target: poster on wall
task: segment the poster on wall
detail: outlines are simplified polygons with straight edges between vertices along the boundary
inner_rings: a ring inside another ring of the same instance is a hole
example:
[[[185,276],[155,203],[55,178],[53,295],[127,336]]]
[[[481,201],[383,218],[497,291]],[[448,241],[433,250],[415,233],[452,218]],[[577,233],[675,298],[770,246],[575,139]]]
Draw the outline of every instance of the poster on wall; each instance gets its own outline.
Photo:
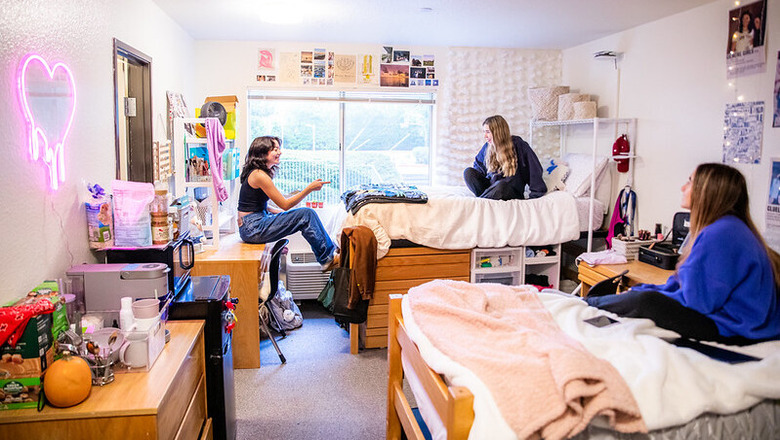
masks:
[[[767,14],[766,13],[767,7],[766,0],[762,0],[734,8],[729,13],[727,46],[726,50],[727,64],[727,79],[764,72],[766,68],[766,55],[764,46]]]
[[[764,111],[764,101],[758,101],[754,102],[743,102],[726,105],[724,120],[723,163],[729,164],[737,163],[760,164],[762,142]]]
[[[780,253],[780,158],[773,158],[771,162],[771,170],[768,201],[766,207],[766,228],[764,237],[770,247]]]
[[[333,66],[334,66],[334,79],[336,83],[350,83],[354,84],[356,81],[356,55],[344,55],[336,54]]]
[[[409,87],[409,65],[395,64],[380,64],[380,86],[387,87]]]
[[[780,52],[778,52],[777,62],[776,67],[776,73],[774,85],[774,100],[773,127],[780,127]]]
[[[284,52],[280,54],[279,61],[279,81],[287,83],[295,83],[299,81],[299,59],[297,53]]]
[[[363,54],[358,57],[361,63],[361,68],[360,75],[362,84],[369,84],[373,82],[375,77],[374,68],[374,62],[375,56],[371,54]]]
[[[383,46],[383,50],[381,56],[381,63],[391,63],[393,60],[393,47],[391,46]]]
[[[271,48],[259,48],[258,51],[258,66],[257,68],[258,72],[263,73],[273,72],[276,68],[277,61],[275,55],[275,49]]]

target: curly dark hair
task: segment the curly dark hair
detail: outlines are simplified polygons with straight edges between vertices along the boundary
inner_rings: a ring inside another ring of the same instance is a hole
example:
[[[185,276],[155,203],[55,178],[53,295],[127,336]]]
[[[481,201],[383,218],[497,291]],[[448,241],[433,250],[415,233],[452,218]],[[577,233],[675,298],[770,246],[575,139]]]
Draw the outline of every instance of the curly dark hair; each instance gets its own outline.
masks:
[[[252,171],[259,169],[265,172],[272,178],[279,167],[275,165],[269,168],[266,163],[266,158],[269,152],[274,149],[277,145],[281,148],[282,142],[280,138],[273,136],[262,136],[254,139],[251,144],[247,153],[244,165],[240,177],[240,182],[243,184],[248,178]]]

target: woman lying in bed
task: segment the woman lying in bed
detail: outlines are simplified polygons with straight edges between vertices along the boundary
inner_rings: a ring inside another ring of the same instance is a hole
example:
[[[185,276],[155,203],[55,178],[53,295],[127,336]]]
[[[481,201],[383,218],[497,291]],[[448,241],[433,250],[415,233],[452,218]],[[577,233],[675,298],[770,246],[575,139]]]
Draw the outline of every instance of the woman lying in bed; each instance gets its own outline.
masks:
[[[678,332],[684,337],[740,345],[766,340],[780,339],[780,305],[778,299],[780,280],[780,256],[766,245],[750,217],[748,195],[745,179],[739,171],[729,166],[716,163],[700,164],[682,188],[682,207],[691,210],[690,228],[677,269],[664,285],[639,284],[624,294],[585,298],[590,305],[613,312],[621,316],[653,319],[658,326]]]

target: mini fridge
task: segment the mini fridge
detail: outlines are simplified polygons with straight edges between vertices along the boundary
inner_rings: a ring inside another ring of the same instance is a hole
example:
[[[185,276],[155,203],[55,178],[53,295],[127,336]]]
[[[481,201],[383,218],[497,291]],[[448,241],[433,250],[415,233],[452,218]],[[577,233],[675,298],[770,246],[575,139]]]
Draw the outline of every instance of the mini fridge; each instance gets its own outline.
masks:
[[[231,322],[231,310],[227,305],[228,301],[235,304],[236,300],[230,297],[230,276],[193,276],[170,304],[168,320],[187,320],[196,319],[205,321],[204,333],[208,416],[212,419],[214,439],[225,440],[234,440],[236,436],[235,390],[232,351],[232,331],[228,326]]]

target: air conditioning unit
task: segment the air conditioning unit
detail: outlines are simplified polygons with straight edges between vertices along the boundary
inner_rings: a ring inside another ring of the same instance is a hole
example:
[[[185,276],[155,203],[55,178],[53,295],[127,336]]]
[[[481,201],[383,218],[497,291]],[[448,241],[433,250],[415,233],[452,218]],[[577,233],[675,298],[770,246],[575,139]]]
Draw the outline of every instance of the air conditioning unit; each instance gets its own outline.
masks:
[[[326,285],[331,272],[323,272],[320,265],[316,260],[313,252],[301,252],[291,251],[287,253],[286,266],[286,289],[292,293],[295,300],[316,299]]]

